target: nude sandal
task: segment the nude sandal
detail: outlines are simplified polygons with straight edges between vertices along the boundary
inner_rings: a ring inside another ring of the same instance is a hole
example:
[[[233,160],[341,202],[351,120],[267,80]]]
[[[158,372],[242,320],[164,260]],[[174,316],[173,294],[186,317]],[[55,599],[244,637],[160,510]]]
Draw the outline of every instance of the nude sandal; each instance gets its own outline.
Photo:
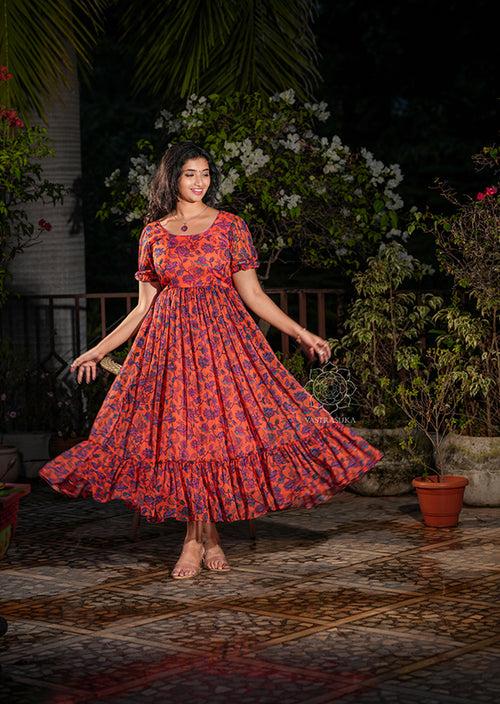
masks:
[[[226,565],[221,568],[215,567],[209,567],[207,563],[207,559],[206,555],[207,551],[205,547],[202,559],[202,563],[205,568],[212,571],[221,572],[227,572],[231,570],[230,566],[227,562],[225,558],[218,558],[222,560],[223,560],[225,564]]]
[[[173,574],[174,567],[170,574],[172,578],[177,579],[191,579],[197,576],[201,571],[201,566],[204,559],[205,553],[206,551],[204,547],[202,549],[200,566],[192,563],[185,563],[182,568],[188,568],[192,567],[197,570],[192,574],[182,575],[177,575]]]

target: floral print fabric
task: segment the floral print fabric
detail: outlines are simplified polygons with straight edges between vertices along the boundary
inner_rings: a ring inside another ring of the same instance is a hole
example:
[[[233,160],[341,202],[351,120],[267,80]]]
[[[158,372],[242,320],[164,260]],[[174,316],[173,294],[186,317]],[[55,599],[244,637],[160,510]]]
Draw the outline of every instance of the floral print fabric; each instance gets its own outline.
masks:
[[[280,362],[237,292],[231,275],[240,269],[258,268],[260,262],[248,228],[242,217],[220,210],[212,226],[198,235],[175,235],[156,222],[148,224],[140,234],[137,281],[158,281],[162,287],[142,321],[131,348],[94,421],[89,438],[45,464],[39,474],[57,490],[72,496],[90,496],[101,502],[120,499],[151,521],[176,520],[227,521],[255,518],[271,511],[302,507],[309,508],[329,499],[372,468],[384,455],[352,430],[336,421]]]

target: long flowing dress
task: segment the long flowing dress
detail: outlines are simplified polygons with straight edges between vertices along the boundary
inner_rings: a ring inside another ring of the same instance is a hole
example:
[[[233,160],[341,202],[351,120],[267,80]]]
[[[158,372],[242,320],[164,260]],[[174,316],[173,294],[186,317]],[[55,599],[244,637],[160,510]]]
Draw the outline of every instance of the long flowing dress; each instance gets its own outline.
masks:
[[[100,502],[119,499],[154,523],[169,519],[227,522],[258,517],[272,511],[312,507],[326,501],[370,470],[385,455],[350,428],[339,423],[280,362],[237,291],[231,275],[241,269],[258,268],[260,263],[247,223],[239,216],[219,209],[214,223],[205,231],[190,236],[171,233],[157,221],[147,224],[140,235],[137,281],[158,281],[162,287],[142,321],[130,350],[95,419],[88,438],[46,463],[39,473],[54,489],[74,497],[91,497]]]

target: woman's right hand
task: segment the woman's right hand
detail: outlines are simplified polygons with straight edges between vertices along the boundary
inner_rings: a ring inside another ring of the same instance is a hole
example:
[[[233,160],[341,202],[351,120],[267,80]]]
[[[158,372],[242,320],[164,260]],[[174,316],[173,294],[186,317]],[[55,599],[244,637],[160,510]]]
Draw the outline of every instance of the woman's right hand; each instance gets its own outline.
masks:
[[[321,337],[310,332],[304,328],[302,328],[301,332],[297,335],[296,340],[304,351],[309,361],[312,362],[316,355],[318,358],[322,365],[330,359],[332,352],[329,343]]]
[[[105,355],[95,347],[92,348],[75,359],[70,366],[70,372],[77,370],[77,380],[80,384],[84,375],[85,375],[87,383],[96,379],[97,373],[97,365]]]

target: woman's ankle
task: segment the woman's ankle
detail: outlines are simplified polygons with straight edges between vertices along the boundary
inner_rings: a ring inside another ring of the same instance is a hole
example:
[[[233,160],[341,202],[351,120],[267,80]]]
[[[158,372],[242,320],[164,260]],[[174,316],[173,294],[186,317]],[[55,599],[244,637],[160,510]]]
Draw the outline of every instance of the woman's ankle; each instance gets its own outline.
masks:
[[[189,542],[187,541],[193,540],[201,544],[203,541],[203,526],[202,522],[198,521],[194,522],[193,521],[189,521],[186,528],[186,533],[185,537],[184,542]]]

